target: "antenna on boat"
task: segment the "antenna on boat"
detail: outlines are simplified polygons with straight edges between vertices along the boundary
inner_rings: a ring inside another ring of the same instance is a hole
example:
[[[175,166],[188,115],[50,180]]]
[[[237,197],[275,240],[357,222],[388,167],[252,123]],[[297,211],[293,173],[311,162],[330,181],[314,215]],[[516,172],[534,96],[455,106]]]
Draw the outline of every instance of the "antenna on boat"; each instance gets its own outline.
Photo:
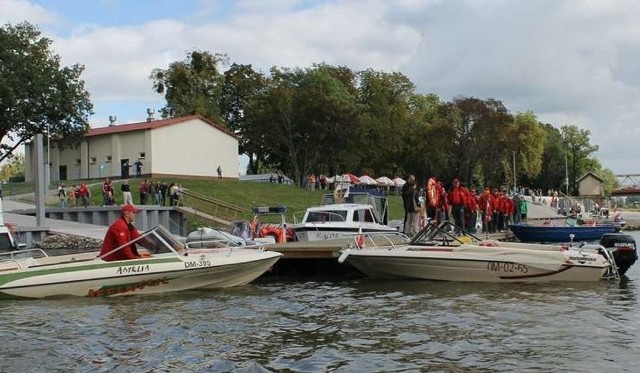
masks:
[[[573,245],[573,241],[575,237],[575,234],[572,233],[569,235],[570,239],[570,247],[574,246]]]

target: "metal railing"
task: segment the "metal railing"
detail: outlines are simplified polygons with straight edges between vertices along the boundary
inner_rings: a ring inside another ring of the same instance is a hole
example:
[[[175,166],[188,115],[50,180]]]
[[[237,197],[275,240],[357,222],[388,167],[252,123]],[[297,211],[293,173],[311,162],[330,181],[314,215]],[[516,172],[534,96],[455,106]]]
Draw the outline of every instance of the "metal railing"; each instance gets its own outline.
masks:
[[[253,214],[251,210],[202,194],[189,190],[182,190],[181,203],[182,211],[188,213],[193,213],[199,217],[219,223],[230,222],[240,220],[251,220]]]

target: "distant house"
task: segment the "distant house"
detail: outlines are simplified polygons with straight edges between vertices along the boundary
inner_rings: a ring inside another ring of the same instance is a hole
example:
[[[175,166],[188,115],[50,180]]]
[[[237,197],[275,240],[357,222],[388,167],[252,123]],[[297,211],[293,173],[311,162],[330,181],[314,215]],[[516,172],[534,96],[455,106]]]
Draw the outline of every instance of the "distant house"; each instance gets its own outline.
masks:
[[[578,186],[579,195],[582,197],[602,197],[604,194],[604,179],[595,174],[591,172],[587,172],[577,180]]]
[[[239,173],[238,154],[238,141],[234,133],[221,125],[198,115],[187,116],[118,125],[89,129],[78,148],[59,149],[53,139],[48,148],[45,140],[45,161],[50,157],[51,163],[50,176],[51,182],[108,177],[115,178],[135,177],[138,166],[142,177],[154,178],[170,176],[179,177],[208,178],[217,177],[217,169],[219,165],[224,178],[238,178]],[[33,181],[35,173],[35,153],[32,148],[34,143],[25,145],[25,181]]]

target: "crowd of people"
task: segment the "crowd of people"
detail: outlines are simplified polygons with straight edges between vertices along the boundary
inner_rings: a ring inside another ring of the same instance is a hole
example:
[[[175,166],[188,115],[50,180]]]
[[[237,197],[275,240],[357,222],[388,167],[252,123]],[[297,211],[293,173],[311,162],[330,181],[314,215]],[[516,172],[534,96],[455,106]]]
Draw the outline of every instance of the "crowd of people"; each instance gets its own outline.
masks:
[[[521,194],[515,192],[510,197],[506,191],[486,186],[478,193],[475,188],[468,189],[457,179],[453,179],[449,190],[444,187],[441,180],[431,177],[427,180],[423,188],[419,188],[414,175],[409,175],[401,191],[405,213],[404,222],[404,233],[410,236],[415,235],[429,221],[451,221],[457,226],[471,233],[476,233],[481,226],[481,232],[490,233],[506,231],[508,224],[526,222],[528,209],[527,202]]]
[[[178,206],[182,204],[183,189],[179,184],[175,183],[168,184],[163,181],[153,181],[145,178],[138,186],[138,205]],[[67,188],[65,184],[61,183],[58,188],[57,194],[62,208],[81,206],[88,207],[91,203],[91,191],[89,187],[86,183],[74,184],[71,188]],[[134,205],[134,198],[128,180],[124,180],[120,186],[120,197],[117,198],[113,183],[109,178],[105,178],[101,185],[102,205],[104,207],[119,204],[128,205]]]

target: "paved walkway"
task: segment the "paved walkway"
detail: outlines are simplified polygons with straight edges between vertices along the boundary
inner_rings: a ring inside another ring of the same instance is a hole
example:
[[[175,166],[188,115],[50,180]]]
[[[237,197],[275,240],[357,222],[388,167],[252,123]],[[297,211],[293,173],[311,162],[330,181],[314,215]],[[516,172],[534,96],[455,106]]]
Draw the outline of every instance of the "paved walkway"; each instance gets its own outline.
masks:
[[[55,219],[45,218],[44,223],[44,228],[48,228],[53,233],[69,234],[99,239],[102,240],[106,233],[108,227],[99,225],[87,224]],[[36,227],[36,217],[11,213],[14,210],[34,209],[35,205],[7,199],[2,200],[2,201],[2,208],[4,223],[14,224],[17,227],[22,227],[27,228]]]

